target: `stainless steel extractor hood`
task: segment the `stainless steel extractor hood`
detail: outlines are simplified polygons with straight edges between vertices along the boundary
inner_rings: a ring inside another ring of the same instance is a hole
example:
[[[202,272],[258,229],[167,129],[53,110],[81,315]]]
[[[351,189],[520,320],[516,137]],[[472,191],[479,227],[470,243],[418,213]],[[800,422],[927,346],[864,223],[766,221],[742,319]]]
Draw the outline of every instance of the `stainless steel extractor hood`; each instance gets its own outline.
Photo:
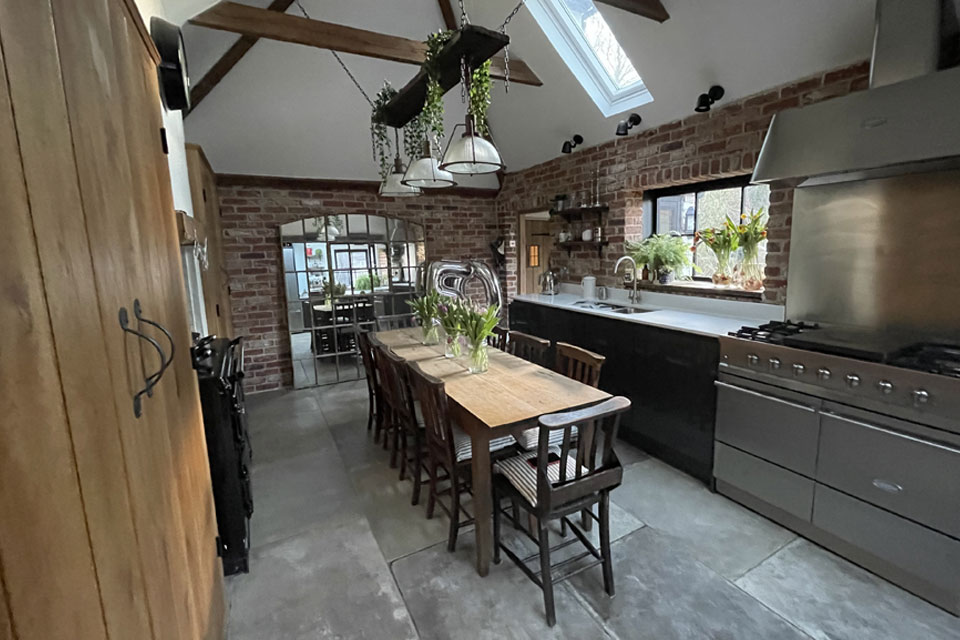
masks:
[[[781,112],[774,117],[756,165],[753,180],[757,182],[802,178],[811,183],[864,179],[907,173],[960,167],[960,67],[937,71],[941,50],[942,17],[941,8],[947,0],[878,0],[870,89],[840,98]]]

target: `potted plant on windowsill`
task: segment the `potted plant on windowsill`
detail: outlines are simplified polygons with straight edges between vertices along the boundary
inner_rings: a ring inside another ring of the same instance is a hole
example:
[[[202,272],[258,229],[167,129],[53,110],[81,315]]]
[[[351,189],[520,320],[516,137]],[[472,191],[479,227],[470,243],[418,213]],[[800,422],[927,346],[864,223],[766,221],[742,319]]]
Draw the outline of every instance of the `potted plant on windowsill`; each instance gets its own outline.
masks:
[[[690,252],[684,239],[677,233],[653,235],[643,241],[635,251],[634,259],[639,263],[637,256],[655,273],[660,284],[668,284],[673,281],[675,272],[679,269],[692,266],[695,270],[697,268],[690,259]]]
[[[734,283],[732,257],[740,244],[740,233],[737,227],[728,216],[721,227],[705,229],[696,233],[693,251],[701,244],[709,248],[717,258],[718,266],[712,278],[714,284],[720,286],[729,286]]]

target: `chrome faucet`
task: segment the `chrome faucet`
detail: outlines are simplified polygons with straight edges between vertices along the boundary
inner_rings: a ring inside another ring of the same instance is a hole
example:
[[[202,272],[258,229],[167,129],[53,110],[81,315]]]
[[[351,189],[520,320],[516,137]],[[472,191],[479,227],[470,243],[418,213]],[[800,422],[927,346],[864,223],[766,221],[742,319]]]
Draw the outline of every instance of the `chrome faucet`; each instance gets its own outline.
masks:
[[[632,291],[630,292],[629,299],[632,304],[637,304],[639,295],[638,297],[637,285],[638,281],[637,272],[637,266],[634,258],[628,255],[625,255],[618,259],[615,265],[614,272],[614,276],[619,270],[621,263],[628,262],[632,267]],[[624,278],[624,284],[628,282],[627,278],[631,275],[630,272],[626,272]]]

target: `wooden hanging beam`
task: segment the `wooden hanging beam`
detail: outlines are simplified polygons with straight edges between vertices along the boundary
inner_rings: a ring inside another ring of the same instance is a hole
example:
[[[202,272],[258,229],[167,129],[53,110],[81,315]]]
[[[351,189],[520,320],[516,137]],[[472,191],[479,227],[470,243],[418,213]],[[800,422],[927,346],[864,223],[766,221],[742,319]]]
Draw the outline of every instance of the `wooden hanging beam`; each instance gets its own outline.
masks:
[[[409,64],[420,65],[425,60],[426,44],[419,41],[292,15],[231,2],[221,2],[189,20],[190,24],[237,33],[247,36],[270,39]],[[510,82],[542,87],[542,82],[526,64],[516,59],[510,59]],[[502,54],[492,60],[491,76],[500,79],[505,78]]]
[[[190,111],[196,108],[199,103],[205,98],[246,54],[260,38],[258,36],[242,35],[214,64],[207,72],[190,90],[191,102]],[[294,0],[273,0],[266,10],[282,13],[286,11]]]
[[[596,2],[609,5],[656,21],[662,23],[671,17],[660,0],[596,0]]]
[[[451,0],[438,0],[438,1],[443,18],[445,27],[448,30],[454,30],[458,28],[457,21],[452,7]]]

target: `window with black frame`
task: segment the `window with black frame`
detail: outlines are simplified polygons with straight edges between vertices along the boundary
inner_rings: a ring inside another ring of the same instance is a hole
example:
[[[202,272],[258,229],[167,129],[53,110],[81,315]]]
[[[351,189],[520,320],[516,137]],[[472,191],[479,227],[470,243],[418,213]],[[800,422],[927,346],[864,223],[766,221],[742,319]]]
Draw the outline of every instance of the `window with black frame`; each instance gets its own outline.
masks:
[[[377,317],[411,314],[407,303],[415,294],[416,269],[425,259],[425,239],[422,225],[382,216],[359,214],[308,217],[283,224],[280,228],[291,352],[295,388],[353,380],[362,377],[362,363],[358,355],[356,338],[358,331],[374,328]]]
[[[749,176],[692,184],[678,187],[647,192],[646,197],[651,201],[653,217],[652,231],[656,234],[678,233],[686,241],[689,247],[694,247],[696,232],[721,227],[728,216],[735,223],[739,224],[741,215],[748,214],[761,208],[769,210],[770,185],[751,185]],[[699,269],[687,268],[676,275],[700,280],[709,281],[718,268],[717,259],[709,247],[700,244],[693,253],[693,261]],[[761,263],[766,260],[766,241],[760,244],[759,258]]]

